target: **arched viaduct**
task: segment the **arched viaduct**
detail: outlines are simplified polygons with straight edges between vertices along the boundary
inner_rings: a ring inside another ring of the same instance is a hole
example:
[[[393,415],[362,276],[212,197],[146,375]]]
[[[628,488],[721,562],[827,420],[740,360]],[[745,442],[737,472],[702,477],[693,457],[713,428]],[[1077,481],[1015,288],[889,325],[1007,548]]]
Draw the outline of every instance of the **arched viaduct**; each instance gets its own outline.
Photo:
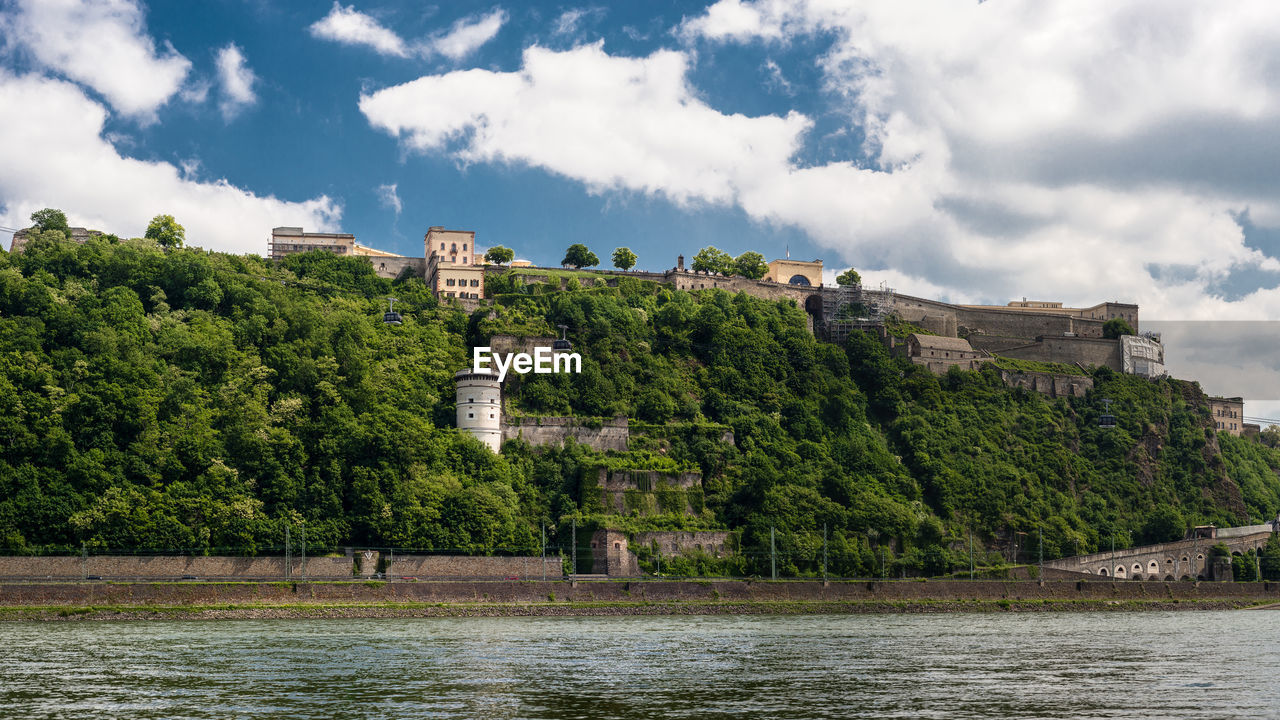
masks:
[[[1231,579],[1213,577],[1210,563],[1210,548],[1220,543],[1226,545],[1234,555],[1261,548],[1272,535],[1273,525],[1269,524],[1218,529],[1212,538],[1205,537],[1063,558],[1043,563],[1046,567],[1119,580],[1194,580]]]

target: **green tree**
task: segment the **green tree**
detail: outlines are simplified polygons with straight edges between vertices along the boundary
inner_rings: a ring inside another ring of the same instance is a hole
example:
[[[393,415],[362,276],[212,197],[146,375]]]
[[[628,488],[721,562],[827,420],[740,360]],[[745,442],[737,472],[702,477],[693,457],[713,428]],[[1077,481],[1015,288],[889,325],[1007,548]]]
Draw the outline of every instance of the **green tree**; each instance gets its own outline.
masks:
[[[636,254],[627,247],[620,247],[614,250],[612,257],[613,265],[617,268],[624,271],[628,270],[635,265],[637,258]]]
[[[1116,317],[1106,321],[1103,326],[1103,332],[1104,338],[1115,339],[1123,335],[1136,335],[1134,328],[1123,318]]]
[[[599,264],[599,258],[584,245],[579,243],[575,243],[568,248],[565,256],[562,261],[562,265],[568,265],[578,269],[595,266]]]
[[[178,224],[172,215],[157,215],[152,219],[147,227],[144,237],[154,241],[160,246],[167,249],[181,248],[185,241],[185,230],[182,225]]]
[[[843,286],[855,286],[861,284],[860,274],[855,269],[851,267],[839,275],[836,279],[837,284]]]
[[[499,265],[503,265],[511,262],[514,257],[514,251],[508,248],[501,246],[495,246],[488,249],[483,258],[488,262]]]
[[[1175,506],[1165,504],[1156,508],[1148,518],[1142,530],[1143,541],[1147,544],[1155,544],[1180,540],[1184,537],[1186,530],[1185,522],[1181,514]]]
[[[30,218],[34,225],[42,231],[61,231],[65,237],[70,237],[70,232],[67,219],[65,215],[61,210],[50,208],[44,208],[44,209],[33,212]]]
[[[700,250],[693,258],[692,268],[696,272],[730,275],[734,270],[734,260],[729,254],[713,246],[709,246]]]
[[[738,275],[750,279],[757,280],[763,277],[768,271],[768,267],[762,254],[754,251],[748,251],[739,255],[734,261],[734,270]]]

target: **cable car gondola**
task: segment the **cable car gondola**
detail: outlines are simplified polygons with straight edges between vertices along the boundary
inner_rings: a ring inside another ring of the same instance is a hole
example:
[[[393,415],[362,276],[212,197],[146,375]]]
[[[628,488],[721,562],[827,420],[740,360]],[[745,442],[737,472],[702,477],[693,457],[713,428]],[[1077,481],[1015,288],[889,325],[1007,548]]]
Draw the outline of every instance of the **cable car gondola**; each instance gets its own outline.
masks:
[[[1110,429],[1116,427],[1116,417],[1110,413],[1110,405],[1112,401],[1109,399],[1101,399],[1105,406],[1105,410],[1099,417],[1098,427]]]
[[[384,313],[383,324],[396,325],[402,325],[402,315],[394,310],[394,306],[395,298],[388,298],[390,304],[388,312]]]
[[[566,325],[561,324],[557,326],[562,330],[562,337],[553,341],[552,348],[553,352],[567,352],[572,351],[573,345],[565,336],[567,329]]]

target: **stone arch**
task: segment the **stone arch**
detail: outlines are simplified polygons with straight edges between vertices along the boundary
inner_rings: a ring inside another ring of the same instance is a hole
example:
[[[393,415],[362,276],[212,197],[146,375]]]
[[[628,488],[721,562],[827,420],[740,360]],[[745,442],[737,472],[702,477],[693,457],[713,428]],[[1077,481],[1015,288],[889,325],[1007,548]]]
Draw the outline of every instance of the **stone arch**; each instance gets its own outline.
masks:
[[[1185,574],[1181,576],[1180,580],[1184,581],[1188,581],[1192,580],[1191,576],[1189,574]]]
[[[1174,576],[1171,574],[1165,576],[1164,581],[1168,582],[1169,581],[1173,581],[1175,580]]]
[[[1159,563],[1155,560],[1151,560],[1148,564],[1147,570],[1148,574],[1158,574],[1160,570]]]
[[[1107,568],[1104,567],[1099,569],[1097,574],[1100,576],[1109,576],[1109,572],[1108,572]]]
[[[788,285],[803,286],[811,286],[809,279],[803,275],[798,274],[792,276],[788,281]]]
[[[1143,571],[1142,565],[1139,563],[1134,563],[1132,567],[1132,572],[1136,575],[1142,573]]]
[[[807,313],[816,317],[821,317],[823,313],[823,300],[822,295],[814,294],[806,297],[804,301],[804,308]]]
[[[1130,580],[1139,581],[1143,580],[1143,576],[1141,574],[1135,573],[1131,578],[1132,579]]]
[[[1126,568],[1122,565],[1117,565],[1114,569],[1113,573],[1115,578],[1120,579],[1124,579],[1127,575]]]

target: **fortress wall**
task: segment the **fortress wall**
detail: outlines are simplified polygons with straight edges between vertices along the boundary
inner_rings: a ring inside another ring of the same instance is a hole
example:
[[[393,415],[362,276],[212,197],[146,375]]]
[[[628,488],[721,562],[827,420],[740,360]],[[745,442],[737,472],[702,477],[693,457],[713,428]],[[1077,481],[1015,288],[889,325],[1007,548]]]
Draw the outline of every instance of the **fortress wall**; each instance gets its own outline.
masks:
[[[507,334],[499,334],[490,337],[489,344],[492,352],[505,354],[522,352],[532,354],[537,347],[551,347],[556,338],[539,336],[527,337],[519,337]]]
[[[1001,371],[1001,378],[1009,387],[1022,388],[1043,394],[1053,398],[1062,397],[1084,397],[1094,386],[1094,378],[1079,376],[1050,373]]]
[[[28,583],[0,585],[0,606],[83,606],[241,603],[307,604],[312,603],[547,603],[549,594],[554,594],[556,601],[658,603],[691,601],[713,612],[717,603],[824,601],[828,602],[883,603],[906,601],[988,600],[1031,601],[1050,599],[1113,603],[1118,600],[1169,602],[1176,600],[1280,601],[1280,583],[1142,582],[1112,582],[1099,579],[1031,581],[966,580],[894,581],[868,580],[824,583],[820,581],[766,582],[743,580],[664,581],[604,580],[571,582],[559,575],[557,580],[513,582],[494,581],[368,582],[269,584]],[[759,611],[777,612],[776,606],[766,606]],[[1193,608],[1195,603],[1183,603],[1172,607]]]
[[[419,277],[425,276],[426,266],[426,258],[365,256],[370,262],[379,277],[395,279],[407,267],[413,274]]]
[[[1005,350],[1002,354],[1009,357],[1021,359],[1072,364],[1079,363],[1085,367],[1096,366],[1105,366],[1119,373],[1124,369],[1120,341],[1106,339],[1058,337],[1046,337],[1042,341],[1029,346]]]
[[[654,531],[634,533],[633,542],[636,546],[657,546],[664,555],[682,554],[686,552],[699,549],[712,555],[721,556],[733,553],[734,548],[729,542],[730,531]]]
[[[656,492],[661,485],[684,491],[695,488],[701,490],[702,480],[700,472],[667,473],[651,470],[628,470],[610,471],[602,467],[598,472],[596,480],[599,488],[601,503],[608,512],[627,514],[634,511],[647,515],[646,508],[655,512],[662,511]],[[694,509],[686,497],[682,511],[686,514],[693,514]],[[633,506],[628,508],[628,493],[632,493]],[[635,503],[636,497],[645,498],[644,503]]]
[[[178,579],[188,575],[203,579],[285,579],[284,557],[163,556],[91,556],[87,558],[73,557],[28,556],[24,557],[0,557],[0,578],[45,578],[76,579],[88,576],[97,576],[105,579],[131,578]],[[304,566],[301,558],[295,557],[292,563],[292,575],[295,579],[304,576],[315,579],[350,579],[352,575],[352,559],[344,557],[336,558],[323,557],[307,558]]]
[[[529,556],[495,557],[483,556],[409,555],[395,555],[390,557],[391,564],[388,574],[393,577],[440,578],[479,578],[526,579],[559,578],[564,574],[560,557],[548,557],[544,563],[541,557]]]
[[[502,425],[502,441],[521,438],[535,446],[550,445],[561,445],[571,436],[576,442],[587,445],[599,451],[611,450],[624,451],[628,449],[629,431],[627,419],[623,417],[604,420],[600,427],[591,427],[578,418],[553,416],[536,418],[520,417],[504,418]]]
[[[674,270],[665,273],[665,279],[678,290],[720,289],[733,293],[741,291],[755,297],[772,301],[793,299],[802,309],[808,297],[821,292],[821,286],[797,286],[737,277],[728,277]]]

